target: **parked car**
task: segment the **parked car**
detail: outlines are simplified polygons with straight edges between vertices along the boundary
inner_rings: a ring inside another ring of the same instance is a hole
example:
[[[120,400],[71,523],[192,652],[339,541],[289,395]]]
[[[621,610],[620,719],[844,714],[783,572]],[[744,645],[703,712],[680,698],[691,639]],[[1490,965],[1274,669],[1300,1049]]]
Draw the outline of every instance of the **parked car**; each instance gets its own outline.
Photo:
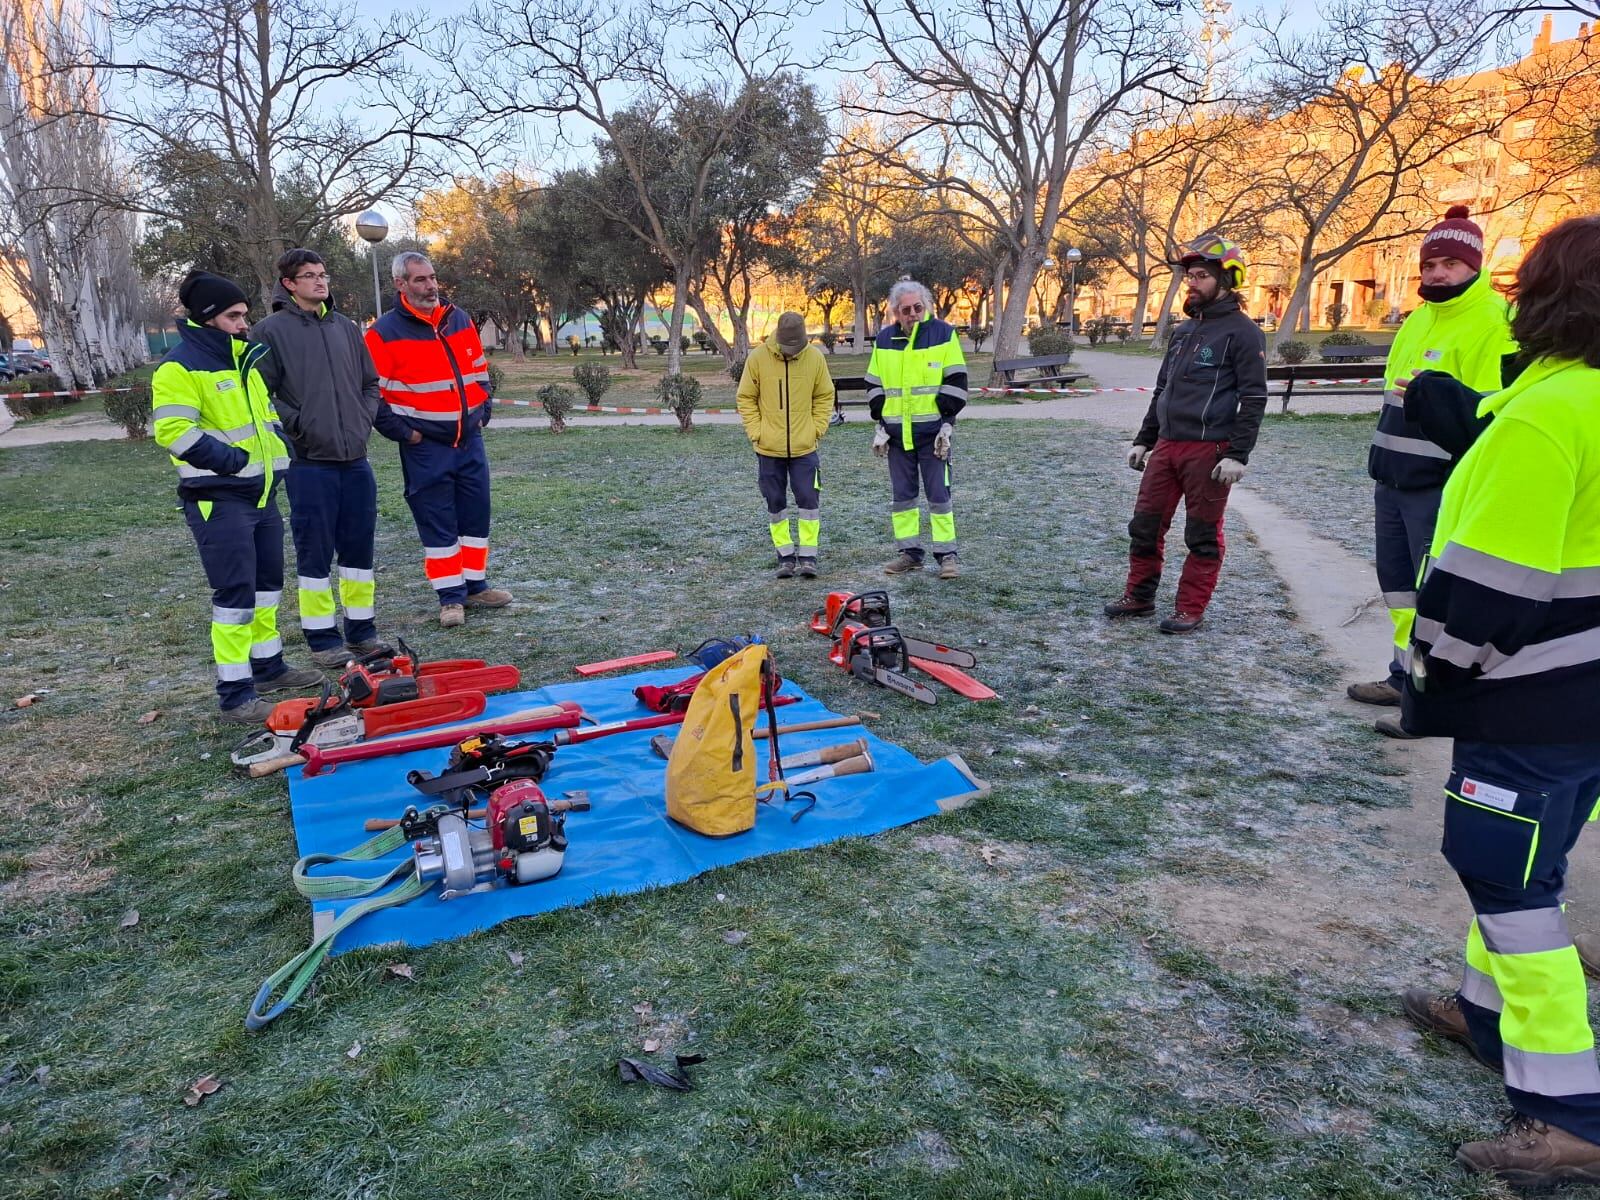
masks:
[[[47,371],[51,368],[48,358],[37,353],[31,352],[20,352],[11,356],[11,367],[13,376]]]
[[[14,378],[15,372],[12,366],[10,356],[4,353],[0,353],[0,382],[4,382]]]

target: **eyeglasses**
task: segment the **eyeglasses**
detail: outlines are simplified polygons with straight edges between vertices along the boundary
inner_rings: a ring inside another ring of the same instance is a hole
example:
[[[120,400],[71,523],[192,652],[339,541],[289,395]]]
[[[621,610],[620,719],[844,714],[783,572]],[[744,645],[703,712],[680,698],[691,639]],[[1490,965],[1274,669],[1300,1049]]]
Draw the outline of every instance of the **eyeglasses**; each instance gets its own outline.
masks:
[[[1194,283],[1202,283],[1212,279],[1213,277],[1212,273],[1205,271],[1187,271],[1183,276],[1186,281]]]
[[[897,311],[902,314],[911,315],[925,311],[925,306],[920,303],[912,305],[904,305],[899,307]]]
[[[302,282],[324,282],[330,279],[329,273],[324,272],[305,272],[292,277],[297,281]]]

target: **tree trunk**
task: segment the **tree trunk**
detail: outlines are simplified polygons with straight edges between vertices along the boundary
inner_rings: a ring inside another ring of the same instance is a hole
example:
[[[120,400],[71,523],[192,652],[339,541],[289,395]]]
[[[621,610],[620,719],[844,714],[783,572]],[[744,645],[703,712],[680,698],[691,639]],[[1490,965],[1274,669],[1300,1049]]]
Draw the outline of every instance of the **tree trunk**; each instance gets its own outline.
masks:
[[[853,305],[852,346],[856,352],[863,352],[867,347],[867,333],[868,303],[864,278],[854,278],[851,282],[852,301]]]
[[[1312,264],[1302,263],[1299,267],[1289,299],[1286,304],[1274,342],[1274,349],[1284,330],[1304,332],[1309,328],[1309,297],[1314,280]]]
[[[553,300],[546,303],[544,315],[544,321],[548,324],[549,336],[545,344],[544,352],[547,357],[556,357],[559,353],[559,347],[557,343],[558,329]]]
[[[686,261],[682,261],[675,267],[672,305],[667,334],[666,365],[666,375],[680,374],[682,370],[681,340],[684,322],[685,307],[689,292],[690,264]]]
[[[1164,296],[1152,342],[1152,346],[1161,346],[1165,344],[1171,325],[1173,299],[1181,284],[1181,278],[1175,270],[1171,275]]]
[[[737,340],[731,343],[724,337],[715,321],[711,318],[701,294],[697,291],[690,291],[688,299],[689,304],[699,318],[703,328],[714,346],[730,364],[735,360],[737,351]],[[740,336],[740,318],[730,311],[730,318],[735,330],[735,340]],[[746,326],[744,333],[744,354],[748,354],[748,331]]]
[[[1017,358],[1022,340],[1027,310],[1031,296],[1031,290],[1041,259],[1033,253],[1025,252],[1017,264],[996,327],[994,354],[997,359]]]
[[[1137,288],[1133,313],[1131,319],[1131,335],[1134,340],[1141,338],[1147,312],[1151,282],[1150,275],[1146,273],[1137,277]]]

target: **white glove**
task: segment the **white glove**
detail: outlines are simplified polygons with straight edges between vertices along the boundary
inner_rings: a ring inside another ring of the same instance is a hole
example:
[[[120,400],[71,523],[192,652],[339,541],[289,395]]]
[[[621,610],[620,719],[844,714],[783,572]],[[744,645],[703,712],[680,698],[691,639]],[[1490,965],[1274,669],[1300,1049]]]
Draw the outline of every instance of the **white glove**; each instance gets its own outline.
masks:
[[[946,460],[950,457],[951,441],[953,430],[952,426],[948,422],[942,423],[933,444],[933,451],[936,457],[942,460]]]
[[[1150,448],[1139,444],[1131,444],[1128,448],[1126,454],[1127,465],[1138,472],[1143,470],[1150,453]]]
[[[886,427],[880,424],[877,429],[872,444],[872,450],[875,455],[881,458],[887,458],[890,435]]]
[[[1246,465],[1233,458],[1224,458],[1219,461],[1211,474],[1211,478],[1215,481],[1230,486],[1238,482],[1244,475],[1246,471]]]

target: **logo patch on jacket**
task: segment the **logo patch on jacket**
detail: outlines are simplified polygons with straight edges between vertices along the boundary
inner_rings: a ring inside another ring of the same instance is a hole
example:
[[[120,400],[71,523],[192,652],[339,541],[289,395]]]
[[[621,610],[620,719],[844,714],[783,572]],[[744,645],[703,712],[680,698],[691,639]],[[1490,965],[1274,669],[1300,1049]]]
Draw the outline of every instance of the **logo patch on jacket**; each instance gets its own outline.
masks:
[[[218,392],[231,390],[237,387],[237,381],[232,379],[223,379],[216,383],[215,388]]]
[[[1197,355],[1197,361],[1208,365],[1212,363],[1213,359],[1213,350],[1211,346],[1206,346],[1201,349]]]
[[[1442,360],[1442,351],[1438,349],[1429,349],[1424,352],[1423,357],[1426,361],[1435,362]]]

